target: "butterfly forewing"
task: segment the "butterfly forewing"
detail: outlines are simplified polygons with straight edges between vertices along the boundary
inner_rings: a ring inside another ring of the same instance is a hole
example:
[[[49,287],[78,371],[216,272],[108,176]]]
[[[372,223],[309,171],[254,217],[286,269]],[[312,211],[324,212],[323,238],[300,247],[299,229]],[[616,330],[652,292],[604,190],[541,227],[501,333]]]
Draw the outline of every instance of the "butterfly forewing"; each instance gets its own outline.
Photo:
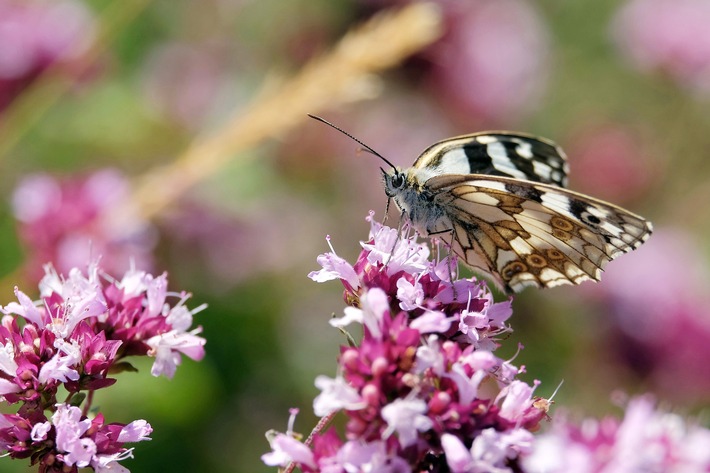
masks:
[[[524,134],[505,132],[485,132],[448,139],[434,144],[424,151],[412,166],[424,177],[422,182],[431,177],[443,174],[479,174],[500,176],[533,181],[566,187],[567,181],[568,166],[564,152],[553,142]]]
[[[475,175],[441,175],[427,181],[423,190],[434,196],[434,203],[444,209],[451,225],[452,249],[471,266],[489,274],[500,287],[517,292],[526,286],[551,287],[563,284],[577,284],[585,280],[599,280],[604,266],[617,256],[635,249],[648,239],[652,230],[651,223],[632,213],[611,204],[555,186],[503,177]]]

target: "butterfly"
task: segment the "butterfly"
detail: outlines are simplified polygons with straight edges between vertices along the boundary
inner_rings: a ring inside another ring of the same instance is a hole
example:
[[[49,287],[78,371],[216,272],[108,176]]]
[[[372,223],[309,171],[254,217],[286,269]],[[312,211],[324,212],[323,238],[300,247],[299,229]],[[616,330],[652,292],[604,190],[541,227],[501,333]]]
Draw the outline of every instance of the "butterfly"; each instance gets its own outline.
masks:
[[[508,292],[519,292],[526,287],[546,288],[592,280],[598,281],[606,264],[620,255],[636,249],[650,237],[653,225],[642,217],[610,203],[566,189],[569,167],[563,150],[551,141],[528,134],[502,131],[483,132],[446,139],[432,145],[421,154],[410,168],[402,170],[349,134],[318,117],[313,117],[343,132],[385,162],[392,169],[382,170],[385,191],[419,235],[440,237],[470,267],[488,277],[500,288]]]

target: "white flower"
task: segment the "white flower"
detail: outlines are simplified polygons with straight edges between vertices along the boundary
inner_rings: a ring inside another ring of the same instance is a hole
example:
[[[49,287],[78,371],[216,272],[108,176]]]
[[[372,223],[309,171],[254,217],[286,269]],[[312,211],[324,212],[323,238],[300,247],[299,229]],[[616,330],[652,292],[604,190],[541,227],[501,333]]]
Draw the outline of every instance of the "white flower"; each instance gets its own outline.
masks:
[[[427,405],[422,399],[397,399],[383,408],[381,412],[383,419],[387,422],[388,427],[384,434],[385,436],[390,435],[394,432],[397,432],[400,443],[402,447],[406,447],[416,442],[418,432],[423,432],[432,428],[433,424],[432,420],[424,414],[427,412]]]

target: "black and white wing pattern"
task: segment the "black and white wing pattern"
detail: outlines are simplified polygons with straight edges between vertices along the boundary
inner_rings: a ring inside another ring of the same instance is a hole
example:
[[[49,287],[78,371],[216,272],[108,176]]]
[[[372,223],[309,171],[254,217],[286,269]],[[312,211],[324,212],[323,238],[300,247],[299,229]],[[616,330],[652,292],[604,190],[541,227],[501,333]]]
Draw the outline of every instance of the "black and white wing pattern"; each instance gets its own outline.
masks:
[[[490,131],[452,138],[435,143],[424,151],[412,166],[424,179],[443,174],[481,174],[515,178],[566,187],[569,168],[565,154],[554,142],[526,134],[501,131]]]
[[[496,284],[508,291],[518,292],[528,286],[544,288],[567,284],[577,284],[585,280],[599,280],[605,265],[613,259],[638,247],[650,237],[652,224],[641,217],[612,204],[556,186],[504,177],[481,175],[454,175],[448,174],[431,178],[424,184],[423,191],[432,196],[435,204],[445,211],[451,226],[452,250],[469,265],[491,276]]]

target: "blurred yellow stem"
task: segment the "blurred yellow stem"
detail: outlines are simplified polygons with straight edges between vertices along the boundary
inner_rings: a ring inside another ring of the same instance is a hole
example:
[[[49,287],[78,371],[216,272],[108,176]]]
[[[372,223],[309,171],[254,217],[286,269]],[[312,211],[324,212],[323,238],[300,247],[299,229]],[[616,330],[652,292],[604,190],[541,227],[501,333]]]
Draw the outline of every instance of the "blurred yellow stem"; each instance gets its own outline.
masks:
[[[396,65],[408,56],[435,41],[441,35],[441,22],[438,8],[434,4],[415,3],[400,10],[381,14],[346,35],[329,54],[312,60],[297,75],[275,87],[271,84],[265,87],[250,106],[210,136],[197,140],[174,162],[156,169],[139,178],[136,183],[133,203],[146,218],[152,218],[196,183],[212,175],[223,166],[237,153],[253,146],[268,137],[281,134],[305,118],[307,113],[315,113],[343,102],[362,98],[367,92],[372,73]]]

